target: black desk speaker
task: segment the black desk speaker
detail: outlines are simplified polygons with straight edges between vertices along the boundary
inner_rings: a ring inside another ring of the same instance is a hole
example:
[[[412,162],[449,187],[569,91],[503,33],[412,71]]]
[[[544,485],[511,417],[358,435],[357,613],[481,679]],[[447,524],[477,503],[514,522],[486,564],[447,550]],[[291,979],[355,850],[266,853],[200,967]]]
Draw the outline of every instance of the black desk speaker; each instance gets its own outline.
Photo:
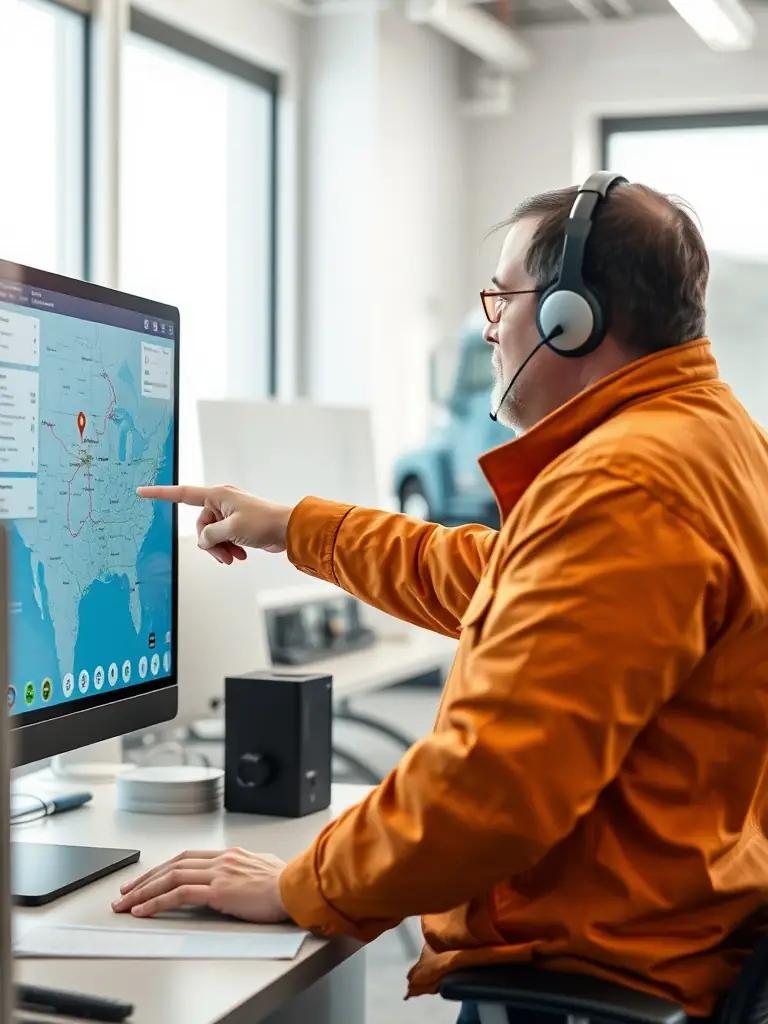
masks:
[[[332,760],[331,734],[332,724],[332,681],[330,676],[285,673],[264,671],[225,679],[225,809],[232,812],[297,817],[325,809],[330,805]]]

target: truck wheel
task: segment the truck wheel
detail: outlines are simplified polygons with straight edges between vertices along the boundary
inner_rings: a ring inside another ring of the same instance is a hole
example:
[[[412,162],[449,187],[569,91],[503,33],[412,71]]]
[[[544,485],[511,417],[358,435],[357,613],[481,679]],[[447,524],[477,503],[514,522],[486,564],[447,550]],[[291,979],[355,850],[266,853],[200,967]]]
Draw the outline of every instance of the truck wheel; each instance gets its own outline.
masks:
[[[426,521],[432,521],[432,514],[427,497],[420,481],[416,477],[405,481],[401,489],[400,506],[401,511],[407,515]]]

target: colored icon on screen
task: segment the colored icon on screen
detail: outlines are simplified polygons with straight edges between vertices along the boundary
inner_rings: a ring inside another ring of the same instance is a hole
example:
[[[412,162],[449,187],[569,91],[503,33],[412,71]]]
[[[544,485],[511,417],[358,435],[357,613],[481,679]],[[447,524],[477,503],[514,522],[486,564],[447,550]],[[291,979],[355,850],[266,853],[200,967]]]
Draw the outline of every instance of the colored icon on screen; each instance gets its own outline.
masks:
[[[160,665],[160,659],[159,654],[155,653],[151,659],[151,671],[153,676],[157,676],[159,671]]]
[[[122,677],[124,683],[129,683],[131,676],[131,664],[129,660],[125,660],[122,667]]]
[[[78,682],[78,687],[81,694],[87,693],[89,687],[90,681],[89,673],[84,669],[79,673]]]
[[[111,687],[115,686],[118,680],[118,667],[116,663],[111,663],[108,670],[108,680]]]
[[[170,652],[166,651],[163,656],[163,662],[164,670],[166,674],[170,672],[171,659]]]
[[[86,416],[83,411],[79,411],[77,419],[77,424],[79,431],[81,439],[83,439],[84,430],[86,425]]]
[[[64,677],[62,683],[62,688],[64,696],[67,699],[71,697],[74,691],[74,677],[72,673],[67,673]]]
[[[11,709],[15,706],[17,697],[15,688],[12,686],[8,686],[7,693],[7,704],[9,709]]]
[[[25,689],[25,703],[28,705],[33,705],[35,698],[35,688],[33,682],[27,682]]]
[[[138,668],[139,675],[142,680],[146,678],[148,666],[148,661],[146,656],[143,656],[139,659]]]
[[[94,685],[97,690],[99,690],[103,687],[105,679],[105,675],[104,670],[102,666],[98,666],[94,672]]]
[[[42,683],[41,694],[44,701],[47,702],[51,699],[53,690],[52,680],[49,678],[45,678]]]

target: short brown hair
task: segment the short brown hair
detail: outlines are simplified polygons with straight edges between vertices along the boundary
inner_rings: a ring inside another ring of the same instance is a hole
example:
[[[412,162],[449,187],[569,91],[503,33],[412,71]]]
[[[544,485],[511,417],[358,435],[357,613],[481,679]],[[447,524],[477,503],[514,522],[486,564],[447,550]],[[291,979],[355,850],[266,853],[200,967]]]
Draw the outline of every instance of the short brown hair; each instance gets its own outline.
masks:
[[[597,211],[585,254],[584,279],[601,295],[608,307],[610,325],[618,340],[634,354],[641,356],[699,338],[706,333],[706,295],[709,273],[709,259],[703,239],[689,207],[680,198],[667,196],[642,185],[616,185]],[[560,269],[565,225],[578,190],[574,187],[535,195],[519,205],[506,226],[532,216],[540,219],[527,255],[526,269],[540,289],[555,283]]]

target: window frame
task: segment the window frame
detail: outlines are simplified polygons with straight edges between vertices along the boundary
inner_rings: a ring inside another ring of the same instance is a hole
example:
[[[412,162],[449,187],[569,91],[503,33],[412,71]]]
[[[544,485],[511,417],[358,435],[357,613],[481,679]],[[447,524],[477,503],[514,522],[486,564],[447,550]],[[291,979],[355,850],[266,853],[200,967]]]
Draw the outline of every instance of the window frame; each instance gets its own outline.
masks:
[[[768,126],[768,108],[759,107],[752,109],[739,109],[707,112],[609,117],[600,118],[599,129],[601,165],[607,168],[611,136],[618,134],[666,131],[680,131],[710,128],[714,129],[738,127],[761,127]]]
[[[267,93],[270,107],[269,223],[267,227],[269,249],[267,292],[268,297],[266,370],[267,396],[277,396],[279,359],[278,348],[278,225],[279,100],[281,83],[279,75],[132,6],[129,16],[128,31],[245,82]],[[72,0],[77,3],[89,0]]]
[[[92,0],[46,0],[46,2],[56,6],[65,7],[76,13],[86,16],[92,15],[93,9],[93,4]]]

